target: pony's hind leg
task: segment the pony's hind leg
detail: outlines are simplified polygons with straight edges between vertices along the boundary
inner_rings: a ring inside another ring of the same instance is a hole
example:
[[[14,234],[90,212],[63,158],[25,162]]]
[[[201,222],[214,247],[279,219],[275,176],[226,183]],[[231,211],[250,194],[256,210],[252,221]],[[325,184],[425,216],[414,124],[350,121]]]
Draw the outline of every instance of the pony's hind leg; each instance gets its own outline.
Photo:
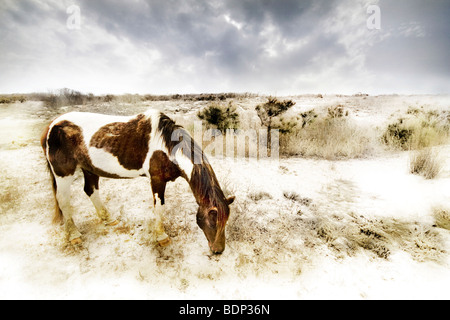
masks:
[[[64,219],[65,230],[69,241],[73,244],[77,244],[81,243],[81,234],[77,228],[72,218],[72,209],[70,205],[70,193],[71,185],[74,179],[74,175],[68,175],[70,176],[63,177],[55,176],[56,186],[56,198],[60,209],[63,215]]]
[[[89,197],[95,208],[98,216],[106,226],[113,226],[118,224],[118,221],[112,218],[110,214],[104,205],[100,198],[98,181],[99,183],[99,176],[92,173],[84,169],[82,169],[84,176],[85,181],[84,190]]]

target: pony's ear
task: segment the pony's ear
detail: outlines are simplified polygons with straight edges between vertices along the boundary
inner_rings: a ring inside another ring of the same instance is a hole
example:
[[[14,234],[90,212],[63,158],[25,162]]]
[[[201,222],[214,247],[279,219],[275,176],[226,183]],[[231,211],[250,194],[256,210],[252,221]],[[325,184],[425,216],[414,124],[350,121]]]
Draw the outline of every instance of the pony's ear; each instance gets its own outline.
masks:
[[[233,203],[235,199],[235,196],[231,196],[226,199],[226,200],[228,204],[229,205]]]

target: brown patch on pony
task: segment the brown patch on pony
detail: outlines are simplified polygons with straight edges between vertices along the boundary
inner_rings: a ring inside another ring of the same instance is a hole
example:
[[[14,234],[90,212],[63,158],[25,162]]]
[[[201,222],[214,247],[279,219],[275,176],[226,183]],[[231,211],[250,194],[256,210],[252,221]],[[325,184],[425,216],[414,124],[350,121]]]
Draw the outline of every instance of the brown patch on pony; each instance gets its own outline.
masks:
[[[52,188],[55,204],[55,211],[53,219],[53,223],[60,223],[62,220],[62,212],[59,206],[56,196],[57,186],[55,177],[50,166],[49,159],[48,161],[47,156],[46,157],[47,168],[49,172],[52,182]],[[41,136],[40,140],[42,148],[43,148],[44,154],[47,155],[47,139],[51,123],[50,122],[45,128]]]
[[[52,166],[54,172],[57,176],[64,177],[74,174],[77,166],[77,155],[80,151],[80,145],[83,145],[83,141],[81,129],[71,122],[66,120],[58,123],[53,126],[49,133],[47,142],[49,147],[48,154],[48,160]]]
[[[111,174],[93,166],[85,143],[83,137],[82,129],[70,121],[64,120],[54,125],[49,132],[47,142],[49,150],[48,151],[48,161],[52,166],[54,174],[61,177],[65,177],[74,174],[77,166],[96,175],[111,178],[124,178],[115,174]]]
[[[99,189],[99,176],[92,173],[84,169],[82,169],[84,176],[85,183],[84,188],[85,193],[90,197],[93,193],[95,188],[96,191],[97,190]]]
[[[157,149],[152,155],[150,159],[150,166],[149,170],[151,179],[151,183],[153,195],[157,193],[161,201],[161,205],[164,205],[165,200],[164,199],[165,188],[168,181],[173,181],[182,176],[186,178],[183,172],[177,165],[173,163],[163,151]],[[156,199],[154,196],[154,201],[156,205]]]
[[[115,156],[123,167],[129,170],[138,170],[142,168],[144,162],[149,149],[149,144],[151,129],[151,121],[141,114],[135,118],[127,122],[119,122],[107,124],[99,129],[92,137],[89,143],[90,147],[94,147],[105,150]]]

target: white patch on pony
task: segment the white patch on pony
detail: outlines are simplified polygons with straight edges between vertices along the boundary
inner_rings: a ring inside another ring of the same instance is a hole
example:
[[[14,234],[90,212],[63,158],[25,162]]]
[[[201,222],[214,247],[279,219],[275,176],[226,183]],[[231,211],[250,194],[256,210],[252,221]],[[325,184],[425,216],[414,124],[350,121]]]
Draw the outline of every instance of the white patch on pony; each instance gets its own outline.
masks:
[[[178,149],[174,155],[170,154],[158,127],[159,125],[161,111],[153,109],[149,109],[144,113],[147,117],[151,119],[152,123],[152,131],[150,139],[149,152],[146,159],[145,163],[148,164],[149,169],[150,158],[154,152],[159,150],[164,152],[169,158],[173,162],[177,163],[181,170],[183,170],[189,180],[193,169],[193,164],[190,158],[184,155],[181,149]]]
[[[143,113],[147,118],[151,120],[151,127],[152,129],[150,135],[149,147],[149,151],[147,154],[143,164],[143,170],[147,177],[150,177],[149,168],[150,170],[150,159],[153,154],[155,150],[160,150],[166,153],[168,153],[167,149],[164,144],[162,138],[158,129],[159,120],[160,116],[160,111],[155,109],[149,109]]]
[[[178,149],[175,154],[175,156],[174,158],[179,167],[184,171],[186,175],[189,179],[191,178],[191,174],[194,166],[190,158],[185,155],[182,150],[183,149]]]
[[[102,149],[96,148],[91,146],[88,150],[89,156],[94,167],[99,168],[108,173],[117,175],[121,177],[128,178],[132,178],[137,177],[145,173],[144,169],[136,170],[129,170],[123,167],[118,160],[118,158]]]
[[[154,152],[155,151],[160,150],[168,154],[168,150],[161,135],[161,133],[158,128],[160,119],[160,114],[162,113],[158,110],[153,109],[149,109],[144,113],[151,121],[152,130],[150,138],[149,149],[149,155],[151,158],[151,156]]]
[[[124,123],[129,121],[137,116],[117,116],[98,114],[94,113],[80,112],[70,112],[59,117],[54,121],[52,125],[65,120],[69,121],[73,123],[82,129],[83,135],[84,140],[87,147],[89,147],[89,143],[93,135],[102,127],[111,123],[118,122]]]

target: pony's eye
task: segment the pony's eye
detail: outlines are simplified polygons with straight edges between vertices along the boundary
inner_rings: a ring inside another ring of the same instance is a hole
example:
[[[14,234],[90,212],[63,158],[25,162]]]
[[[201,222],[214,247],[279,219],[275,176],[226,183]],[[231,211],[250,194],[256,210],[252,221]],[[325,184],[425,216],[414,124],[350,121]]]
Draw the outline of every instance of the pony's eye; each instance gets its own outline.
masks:
[[[208,214],[209,214],[210,217],[213,217],[217,218],[218,213],[217,210],[210,210]]]
[[[216,226],[218,213],[217,210],[210,210],[208,213],[209,219],[208,219],[211,226]]]

